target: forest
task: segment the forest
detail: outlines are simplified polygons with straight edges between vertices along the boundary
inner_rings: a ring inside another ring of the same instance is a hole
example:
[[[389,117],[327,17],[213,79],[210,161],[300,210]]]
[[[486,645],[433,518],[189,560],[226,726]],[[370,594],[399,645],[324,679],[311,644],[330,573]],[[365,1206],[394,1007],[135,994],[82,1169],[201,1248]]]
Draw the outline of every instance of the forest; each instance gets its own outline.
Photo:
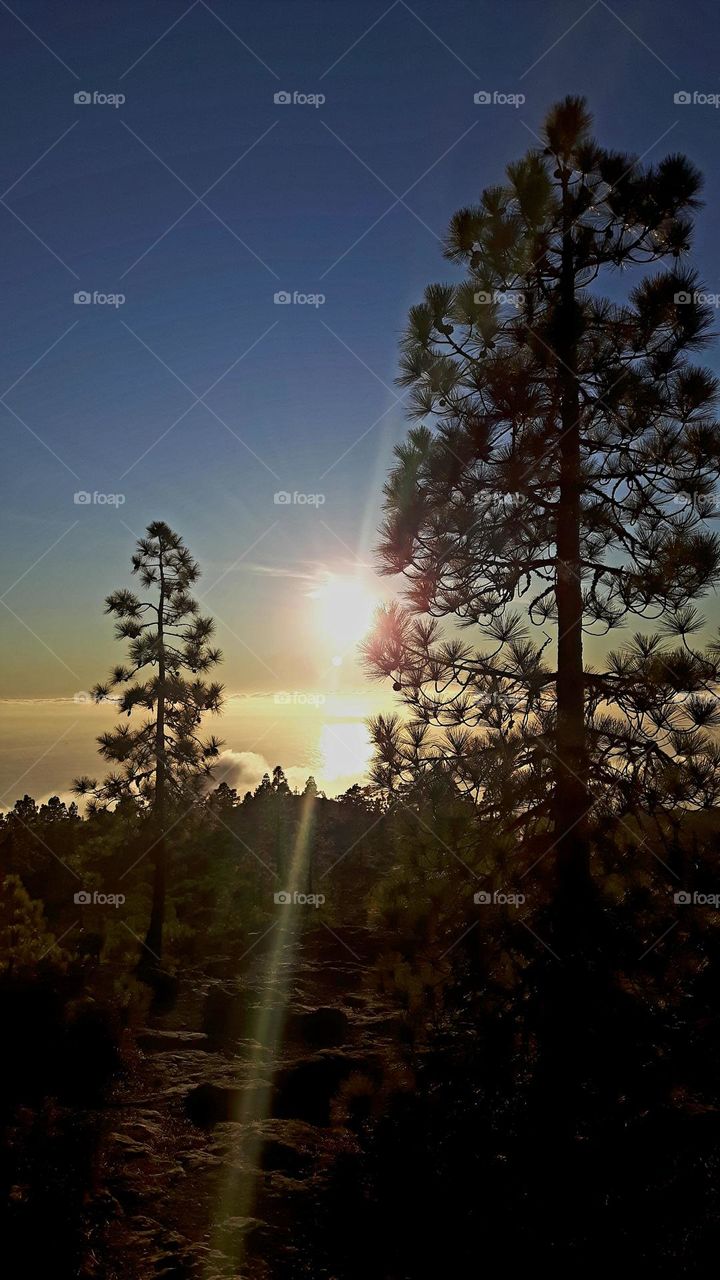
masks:
[[[397,583],[397,599],[379,612],[361,650],[367,676],[394,689],[398,713],[371,721],[374,761],[367,781],[329,799],[309,776],[303,790],[290,788],[281,764],[243,796],[220,778],[224,656],[195,596],[202,569],[180,534],[158,517],[136,544],[124,586],[109,583],[105,606],[121,659],[92,695],[116,705],[118,725],[98,739],[98,774],[73,780],[74,801],[21,799],[0,816],[0,1006],[7,1044],[1,1106],[4,1239],[27,1273],[118,1280],[246,1277],[250,1280],[397,1280],[543,1266],[557,1276],[600,1275],[619,1264],[658,1276],[701,1276],[720,1241],[719,1040],[720,646],[704,613],[720,580],[720,541],[712,526],[720,462],[717,378],[698,360],[715,338],[691,251],[703,176],[679,153],[649,164],[596,141],[587,102],[571,95],[550,108],[537,143],[473,204],[452,215],[443,247],[450,283],[432,283],[407,317],[398,373],[412,420],[387,481],[377,569]]]

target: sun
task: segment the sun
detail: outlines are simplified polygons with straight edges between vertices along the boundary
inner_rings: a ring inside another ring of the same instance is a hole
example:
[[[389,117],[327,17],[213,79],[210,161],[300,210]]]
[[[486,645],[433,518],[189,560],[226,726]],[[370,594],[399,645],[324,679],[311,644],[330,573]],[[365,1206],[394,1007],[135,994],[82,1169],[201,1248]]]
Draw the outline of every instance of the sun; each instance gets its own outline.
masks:
[[[374,612],[378,602],[377,596],[357,577],[328,574],[322,583],[309,594],[316,604],[319,629],[336,657],[341,657],[359,643],[370,629]]]

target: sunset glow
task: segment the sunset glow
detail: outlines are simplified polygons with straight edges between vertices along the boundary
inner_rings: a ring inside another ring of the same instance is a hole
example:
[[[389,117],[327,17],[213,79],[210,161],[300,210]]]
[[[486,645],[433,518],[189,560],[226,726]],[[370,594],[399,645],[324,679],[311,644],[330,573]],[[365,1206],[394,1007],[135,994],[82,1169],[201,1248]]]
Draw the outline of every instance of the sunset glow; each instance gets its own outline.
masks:
[[[334,657],[342,657],[359,643],[369,630],[375,609],[378,604],[378,598],[359,577],[328,575],[323,583],[308,594],[315,604],[317,612],[318,627]]]
[[[0,196],[2,502],[0,506],[0,1026],[10,1047],[0,1093],[0,1256],[23,1258],[23,1274],[83,1280],[414,1280],[481,1273],[599,1277],[613,1272],[699,1278],[718,1247],[720,1081],[720,286],[717,263],[720,6],[708,0],[509,0],[504,4],[410,0],[0,0],[3,192]]]

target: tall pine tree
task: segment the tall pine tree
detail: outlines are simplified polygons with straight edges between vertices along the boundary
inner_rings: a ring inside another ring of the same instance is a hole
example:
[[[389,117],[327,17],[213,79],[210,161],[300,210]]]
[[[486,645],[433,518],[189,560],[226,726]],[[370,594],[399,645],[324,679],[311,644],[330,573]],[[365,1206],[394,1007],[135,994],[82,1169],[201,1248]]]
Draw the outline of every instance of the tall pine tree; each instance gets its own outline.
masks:
[[[713,804],[718,799],[718,753],[708,731],[717,724],[717,653],[694,648],[691,637],[703,624],[693,602],[711,589],[720,575],[720,540],[706,525],[720,468],[716,379],[690,358],[707,341],[711,318],[694,273],[684,265],[702,180],[693,165],[676,154],[651,167],[596,143],[584,100],[569,97],[549,111],[540,145],[507,169],[506,184],[485,190],[478,205],[458,211],[450,224],[445,257],[465,271],[463,283],[431,285],[411,312],[402,348],[402,384],[409,389],[412,415],[423,420],[400,447],[388,485],[381,555],[384,571],[409,578],[407,607],[387,610],[366,650],[372,672],[393,678],[409,713],[410,726],[382,717],[375,723],[376,781],[393,787],[433,766],[448,769],[487,812],[551,834],[564,886],[576,894],[588,887],[589,816],[595,804],[621,815],[642,808]],[[595,671],[585,660],[585,635],[602,636],[627,626],[641,629]],[[440,618],[482,631],[483,644],[439,632]],[[621,287],[630,269],[639,277],[629,293]]]
[[[108,681],[92,690],[95,701],[103,701],[117,691],[119,711],[130,719],[135,709],[149,714],[140,725],[122,724],[98,738],[100,755],[119,767],[100,784],[89,776],[77,779],[73,788],[77,794],[93,796],[89,807],[109,807],[131,796],[150,814],[148,853],[152,852],[154,868],[151,915],[145,941],[144,964],[153,968],[162,957],[167,879],[167,832],[199,794],[201,785],[210,775],[222,744],[214,736],[205,741],[198,735],[203,714],[220,712],[223,686],[206,682],[199,677],[222,660],[220,650],[211,646],[215,622],[201,614],[189,590],[199,577],[200,570],[181,538],[164,521],[151,522],[132,559],[132,572],[139,577],[144,598],[125,588],[118,589],[106,598],[106,612],[116,617],[115,636],[128,643],[128,663],[114,668]]]

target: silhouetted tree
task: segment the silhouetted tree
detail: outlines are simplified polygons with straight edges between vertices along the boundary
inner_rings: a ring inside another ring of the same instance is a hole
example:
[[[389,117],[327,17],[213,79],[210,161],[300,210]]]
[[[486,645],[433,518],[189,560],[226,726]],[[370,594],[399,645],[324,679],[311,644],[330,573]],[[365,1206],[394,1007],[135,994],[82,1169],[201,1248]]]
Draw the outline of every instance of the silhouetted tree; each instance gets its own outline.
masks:
[[[206,806],[210,811],[222,814],[230,814],[239,802],[236,789],[229,786],[226,781],[221,781],[217,787],[208,796],[206,802]]]
[[[720,466],[720,431],[714,415],[718,387],[710,373],[687,360],[707,339],[711,313],[698,294],[698,279],[678,261],[687,252],[702,177],[683,156],[668,156],[655,167],[597,145],[584,100],[569,97],[552,109],[543,128],[543,145],[508,167],[506,185],[486,189],[479,205],[458,211],[450,224],[445,257],[467,271],[462,284],[433,284],[411,314],[402,347],[402,385],[410,389],[412,416],[436,422],[411,429],[388,484],[381,556],[385,572],[408,577],[407,608],[389,608],[365,650],[373,673],[393,678],[412,717],[409,728],[382,716],[375,722],[376,782],[395,787],[441,762],[490,815],[513,812],[545,829],[550,816],[563,883],[579,890],[588,884],[588,813],[596,800],[621,813],[643,806],[712,805],[718,798],[718,752],[707,731],[717,724],[717,652],[698,652],[688,640],[703,624],[692,602],[718,582],[720,542],[706,527]],[[658,634],[637,634],[625,651],[609,654],[601,672],[583,665],[583,631],[602,636],[639,618],[662,626]],[[645,273],[623,302],[601,297],[595,284],[602,276],[671,259],[667,270]],[[481,629],[487,641],[479,647],[439,633],[438,617]]]
[[[27,795],[16,801],[12,810],[0,817],[0,866],[3,874],[13,874],[20,877],[31,898],[42,898],[47,908],[55,910],[68,903],[68,890],[72,877],[68,869],[75,864],[77,842],[82,825],[76,805],[71,803],[68,808],[56,795],[38,807],[33,799]]]
[[[152,964],[162,956],[167,870],[167,836],[169,819],[198,797],[199,783],[209,777],[222,744],[214,736],[204,742],[198,735],[203,713],[220,711],[223,686],[196,677],[221,661],[221,652],[209,645],[215,629],[212,618],[202,617],[188,589],[199,579],[199,568],[179,535],[161,521],[151,523],[132,558],[132,569],[151,598],[143,599],[128,589],[119,589],[106,598],[106,613],[116,616],[115,638],[128,641],[128,665],[115,667],[107,683],[96,685],[92,695],[101,702],[122,686],[117,709],[129,717],[137,708],[151,713],[140,726],[121,725],[98,738],[100,754],[120,767],[100,784],[86,776],[75,781],[73,789],[79,795],[92,794],[91,807],[112,807],[130,795],[150,810],[154,871],[151,915],[145,942],[144,964]]]
[[[286,874],[290,851],[291,836],[290,829],[290,810],[287,802],[291,794],[283,769],[277,764],[273,769],[269,795],[272,801],[271,816],[273,839],[273,862],[278,876],[282,879]]]
[[[277,795],[290,795],[290,788],[287,782],[286,776],[281,766],[277,765],[273,769],[272,780],[271,784],[273,792]]]

